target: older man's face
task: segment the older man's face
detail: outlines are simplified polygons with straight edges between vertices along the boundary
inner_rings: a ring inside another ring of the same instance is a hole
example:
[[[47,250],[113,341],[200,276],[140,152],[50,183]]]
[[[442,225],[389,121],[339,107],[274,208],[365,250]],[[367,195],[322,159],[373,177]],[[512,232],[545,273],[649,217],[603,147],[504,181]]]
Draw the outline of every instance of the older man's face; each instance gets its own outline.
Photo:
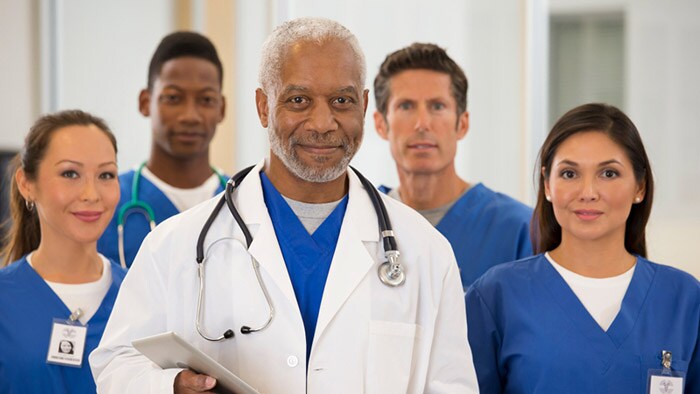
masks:
[[[270,112],[261,111],[260,116],[263,126],[269,129],[272,154],[270,160],[279,160],[297,177],[306,181],[320,183],[332,181],[342,175],[359,147],[362,139],[364,116],[367,104],[367,92],[361,84],[360,68],[349,45],[341,40],[331,40],[321,45],[310,42],[298,42],[291,47],[283,63],[278,91],[274,92],[275,97],[268,97],[258,93],[258,108],[267,103]]]

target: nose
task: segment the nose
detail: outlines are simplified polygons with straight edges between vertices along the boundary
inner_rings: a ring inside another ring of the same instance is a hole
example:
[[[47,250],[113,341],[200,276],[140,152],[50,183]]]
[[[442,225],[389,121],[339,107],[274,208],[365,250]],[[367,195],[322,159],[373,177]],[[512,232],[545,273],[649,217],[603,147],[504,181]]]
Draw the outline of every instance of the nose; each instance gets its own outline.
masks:
[[[599,198],[598,188],[597,181],[595,177],[584,177],[582,180],[582,188],[580,193],[579,200],[583,202],[590,202],[597,201]]]
[[[199,108],[195,99],[189,99],[185,101],[184,106],[180,115],[180,122],[187,124],[199,124],[202,120],[201,114]]]
[[[419,105],[416,111],[415,127],[415,131],[420,132],[427,132],[429,129],[430,119],[430,115],[428,109],[423,105]]]
[[[81,200],[87,202],[94,202],[99,200],[100,196],[98,191],[94,180],[89,179],[84,183],[81,195]]]
[[[316,103],[311,108],[306,124],[307,130],[313,131],[319,133],[325,133],[337,130],[338,124],[333,112],[328,103]]]

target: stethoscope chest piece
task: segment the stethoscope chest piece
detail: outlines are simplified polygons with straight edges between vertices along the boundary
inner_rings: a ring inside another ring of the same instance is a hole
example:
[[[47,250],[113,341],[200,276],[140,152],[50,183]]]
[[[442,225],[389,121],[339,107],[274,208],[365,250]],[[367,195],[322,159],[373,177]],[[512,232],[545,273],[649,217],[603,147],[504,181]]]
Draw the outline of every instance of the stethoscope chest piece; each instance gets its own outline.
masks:
[[[405,282],[406,276],[402,269],[397,269],[390,264],[389,262],[385,262],[379,266],[378,271],[381,282],[386,285],[392,287],[397,287],[403,285]]]
[[[388,261],[381,264],[378,268],[378,275],[382,283],[390,287],[397,287],[403,285],[405,282],[406,276],[402,265],[398,261],[399,253],[396,249],[387,253]]]

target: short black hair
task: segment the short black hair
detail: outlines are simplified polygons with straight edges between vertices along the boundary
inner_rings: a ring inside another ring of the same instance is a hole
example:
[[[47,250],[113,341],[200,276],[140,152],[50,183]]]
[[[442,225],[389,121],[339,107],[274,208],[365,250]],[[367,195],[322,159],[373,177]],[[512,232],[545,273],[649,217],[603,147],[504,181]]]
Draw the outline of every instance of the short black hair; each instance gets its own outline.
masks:
[[[467,101],[468,80],[464,72],[454,60],[448,56],[444,49],[434,44],[426,43],[413,43],[413,44],[389,54],[381,65],[379,72],[374,81],[375,102],[377,109],[382,115],[386,116],[388,103],[390,95],[390,81],[392,77],[406,70],[424,69],[444,73],[450,76],[451,82],[451,92],[456,102],[458,115],[466,111]]]
[[[211,41],[206,37],[196,32],[184,31],[179,31],[170,34],[164,37],[156,49],[151,59],[149,67],[147,85],[149,91],[152,90],[153,84],[155,80],[160,74],[163,64],[172,59],[183,57],[192,57],[204,59],[212,63],[217,69],[219,73],[219,85],[221,86],[223,79],[223,67],[215,47]]]

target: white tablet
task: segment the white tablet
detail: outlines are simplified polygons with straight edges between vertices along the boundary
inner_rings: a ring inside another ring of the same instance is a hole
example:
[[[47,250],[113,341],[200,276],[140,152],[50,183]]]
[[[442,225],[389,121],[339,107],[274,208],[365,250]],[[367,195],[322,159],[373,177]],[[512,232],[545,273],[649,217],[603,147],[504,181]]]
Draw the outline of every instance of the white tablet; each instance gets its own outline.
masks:
[[[258,394],[258,391],[253,388],[206,354],[197,349],[173,332],[164,333],[132,341],[132,346],[163,369],[172,368],[187,368],[199,373],[207,375],[217,379],[216,391],[222,393],[249,394]]]

